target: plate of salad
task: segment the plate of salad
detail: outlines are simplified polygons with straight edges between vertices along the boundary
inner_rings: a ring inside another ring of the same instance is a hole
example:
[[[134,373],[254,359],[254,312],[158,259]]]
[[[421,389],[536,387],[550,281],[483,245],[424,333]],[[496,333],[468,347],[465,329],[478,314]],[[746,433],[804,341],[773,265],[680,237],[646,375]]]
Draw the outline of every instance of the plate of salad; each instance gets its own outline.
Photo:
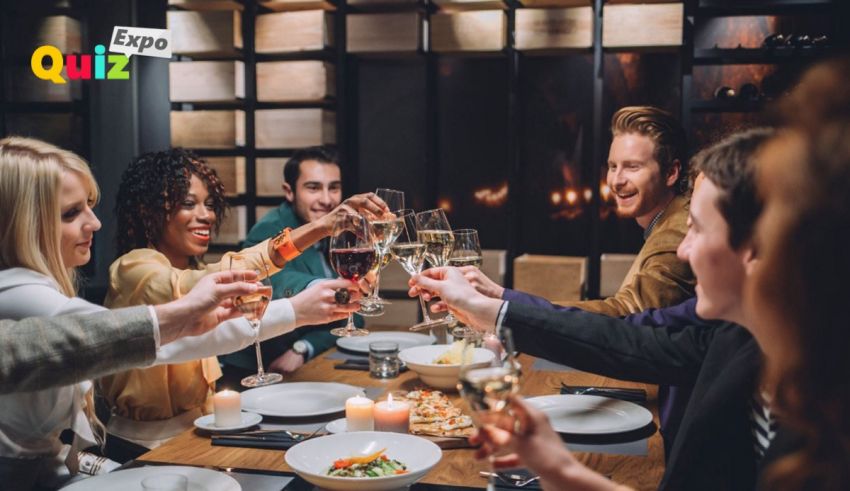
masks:
[[[353,432],[336,434],[307,440],[294,446],[285,453],[286,463],[301,477],[316,486],[330,490],[351,491],[380,491],[397,489],[409,486],[425,476],[441,459],[442,451],[437,445],[423,438],[408,434],[384,432]]]

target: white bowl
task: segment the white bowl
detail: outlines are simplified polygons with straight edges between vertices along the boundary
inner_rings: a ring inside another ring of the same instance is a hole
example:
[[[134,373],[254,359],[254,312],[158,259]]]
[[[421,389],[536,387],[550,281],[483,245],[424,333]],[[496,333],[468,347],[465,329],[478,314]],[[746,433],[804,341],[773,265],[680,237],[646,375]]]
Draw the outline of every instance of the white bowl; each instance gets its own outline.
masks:
[[[445,390],[456,390],[461,366],[460,364],[436,364],[432,362],[450,349],[452,345],[429,345],[410,348],[401,351],[398,356],[411,370],[417,373],[422,381],[432,387]],[[482,348],[475,348],[473,354],[473,363],[469,366],[476,367],[484,367],[490,365],[496,356],[492,351]]]
[[[409,486],[419,480],[440,461],[443,452],[437,445],[425,439],[408,434],[385,432],[353,432],[330,435],[311,439],[295,445],[285,453],[285,461],[297,474],[310,483],[322,489],[346,491],[377,491],[392,490]],[[408,472],[404,474],[372,478],[333,477],[326,474],[336,459],[373,453],[386,447],[385,454],[391,459],[397,460],[406,465]]]

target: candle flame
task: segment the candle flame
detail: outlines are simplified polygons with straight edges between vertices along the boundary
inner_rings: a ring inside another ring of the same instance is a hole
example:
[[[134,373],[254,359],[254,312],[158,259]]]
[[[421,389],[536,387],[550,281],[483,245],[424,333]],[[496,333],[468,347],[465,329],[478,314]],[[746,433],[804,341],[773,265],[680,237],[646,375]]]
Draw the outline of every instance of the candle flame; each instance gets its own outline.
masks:
[[[388,402],[388,404],[392,405],[393,401],[392,394],[390,393],[387,400]]]

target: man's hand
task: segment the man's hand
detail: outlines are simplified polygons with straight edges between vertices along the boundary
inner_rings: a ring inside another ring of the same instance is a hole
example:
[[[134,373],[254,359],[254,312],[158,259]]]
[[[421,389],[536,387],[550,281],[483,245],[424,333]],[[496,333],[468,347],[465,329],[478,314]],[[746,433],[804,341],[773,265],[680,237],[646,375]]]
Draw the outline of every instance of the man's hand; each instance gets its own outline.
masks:
[[[291,349],[271,362],[269,366],[269,371],[277,373],[286,374],[294,372],[305,363],[305,359],[303,355],[296,353]]]
[[[434,297],[440,297],[441,301],[431,307],[434,312],[449,310],[463,322],[468,325],[480,330],[486,330],[494,326],[502,303],[500,299],[489,298],[477,292],[474,287],[470,284],[458,268],[448,267],[439,267],[428,269],[410,279],[409,284],[411,288],[408,293],[412,298],[421,292],[424,300],[428,301]]]
[[[326,215],[316,221],[320,226],[326,237],[331,235],[336,217],[347,213],[360,214],[368,217],[379,217],[383,216],[390,211],[385,202],[373,193],[365,193],[352,196],[345,200],[338,206]]]
[[[296,324],[300,326],[325,324],[346,318],[349,314],[357,311],[360,307],[359,301],[362,296],[356,283],[343,279],[337,279],[318,282],[290,298],[296,317]],[[348,304],[337,304],[335,298],[337,289],[348,289],[350,294]]]
[[[479,268],[472,266],[466,266],[458,268],[460,271],[471,285],[479,292],[487,297],[501,299],[504,291],[504,287],[500,286],[485,275]]]
[[[155,306],[160,329],[160,340],[161,346],[182,337],[200,335],[212,329],[225,320],[241,316],[241,312],[235,308],[232,299],[237,296],[253,293],[257,290],[257,273],[253,271],[225,271],[204,276],[183,298],[164,304]]]

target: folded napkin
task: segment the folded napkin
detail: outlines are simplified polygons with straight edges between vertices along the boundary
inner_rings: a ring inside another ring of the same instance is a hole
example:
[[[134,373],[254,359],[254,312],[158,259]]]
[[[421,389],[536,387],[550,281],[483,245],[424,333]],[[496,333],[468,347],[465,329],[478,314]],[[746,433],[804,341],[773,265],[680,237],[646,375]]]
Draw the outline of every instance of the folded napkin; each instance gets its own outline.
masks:
[[[594,395],[622,400],[630,402],[645,403],[647,398],[646,391],[642,389],[605,387],[579,386],[567,386],[562,384],[560,391],[561,394]]]
[[[302,437],[298,438],[294,438],[283,432],[271,431],[267,431],[250,434],[237,434],[215,435],[211,436],[211,444],[215,446],[227,446],[285,450],[307,439]]]

